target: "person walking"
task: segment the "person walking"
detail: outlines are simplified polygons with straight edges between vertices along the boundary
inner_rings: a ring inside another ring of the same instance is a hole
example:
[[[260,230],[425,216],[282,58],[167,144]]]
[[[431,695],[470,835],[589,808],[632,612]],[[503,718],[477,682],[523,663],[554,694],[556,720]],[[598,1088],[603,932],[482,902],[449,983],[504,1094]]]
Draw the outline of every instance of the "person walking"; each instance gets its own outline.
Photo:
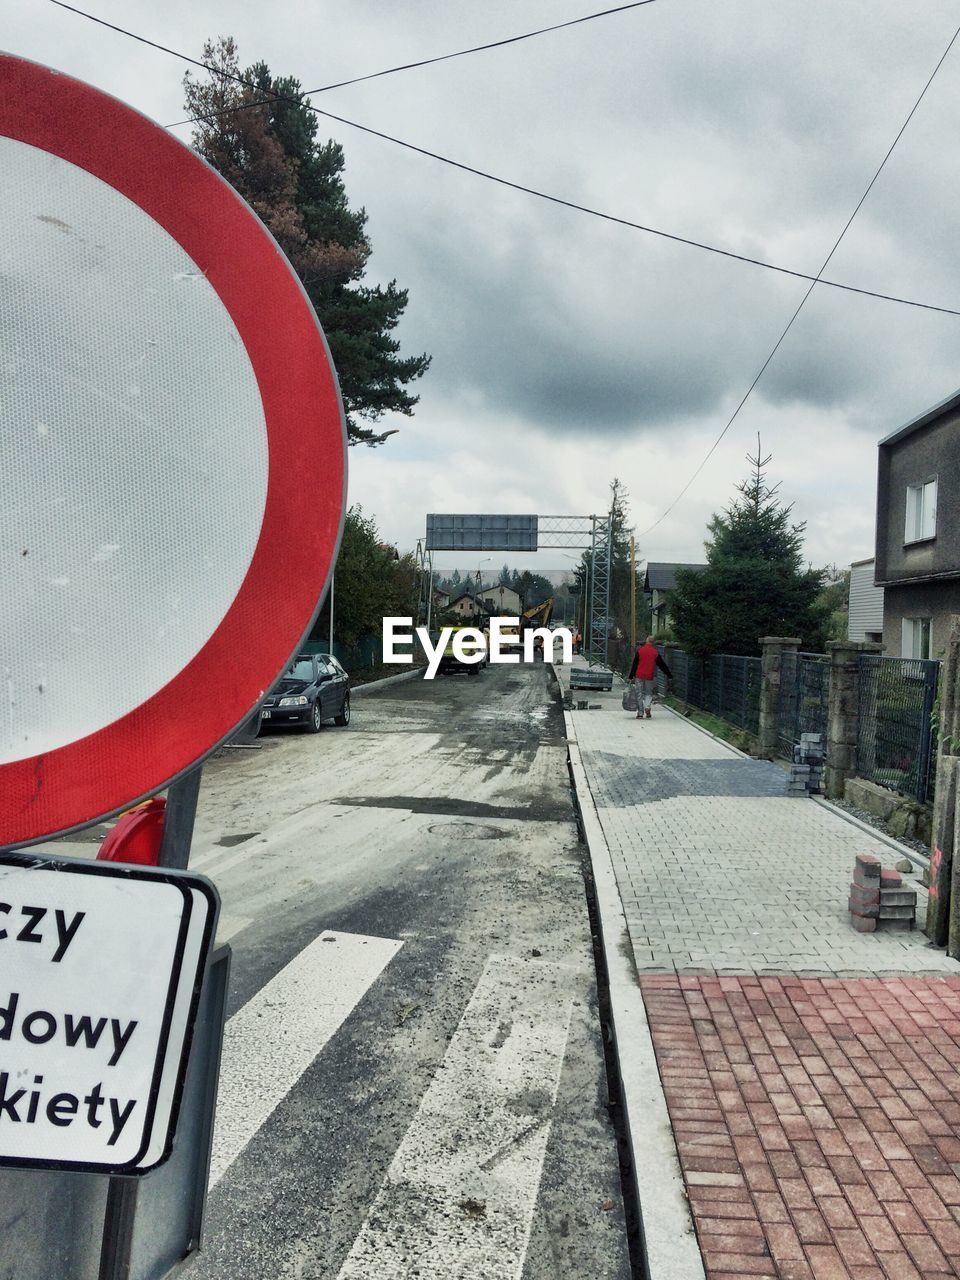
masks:
[[[651,718],[651,711],[656,670],[661,669],[669,679],[673,676],[668,666],[654,644],[654,636],[648,636],[643,644],[638,647],[633,659],[629,677],[632,682],[635,678],[638,684],[638,703],[637,718]]]

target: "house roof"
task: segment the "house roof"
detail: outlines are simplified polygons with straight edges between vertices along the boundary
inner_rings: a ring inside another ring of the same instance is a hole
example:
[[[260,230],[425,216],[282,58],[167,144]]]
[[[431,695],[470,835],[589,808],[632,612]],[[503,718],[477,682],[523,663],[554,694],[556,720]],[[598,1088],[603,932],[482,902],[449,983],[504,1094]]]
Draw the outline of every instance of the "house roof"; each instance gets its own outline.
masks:
[[[675,589],[675,573],[677,569],[686,569],[696,572],[704,570],[707,566],[701,563],[659,562],[648,562],[644,577],[644,591],[659,590],[663,591]]]
[[[880,446],[890,445],[926,426],[947,412],[960,407],[960,390],[921,414],[879,441]]]

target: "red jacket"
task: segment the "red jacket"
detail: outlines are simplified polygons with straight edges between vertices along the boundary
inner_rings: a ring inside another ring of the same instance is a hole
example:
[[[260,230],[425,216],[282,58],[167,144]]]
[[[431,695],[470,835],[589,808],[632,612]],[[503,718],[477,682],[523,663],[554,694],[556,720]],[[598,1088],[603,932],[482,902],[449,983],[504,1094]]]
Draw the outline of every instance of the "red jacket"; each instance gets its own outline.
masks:
[[[654,645],[646,643],[638,647],[634,657],[629,678],[646,681],[653,680],[658,666],[670,678],[671,672]]]

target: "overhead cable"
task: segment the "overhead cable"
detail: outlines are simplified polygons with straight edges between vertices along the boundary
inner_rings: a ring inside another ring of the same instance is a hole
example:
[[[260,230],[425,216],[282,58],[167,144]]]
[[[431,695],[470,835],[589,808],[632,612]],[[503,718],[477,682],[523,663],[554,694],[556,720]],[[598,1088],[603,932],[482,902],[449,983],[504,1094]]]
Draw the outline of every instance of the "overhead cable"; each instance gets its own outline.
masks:
[[[331,83],[306,91],[305,95],[313,95],[409,70],[415,69],[528,40],[549,33],[651,4],[656,0],[633,0],[633,2],[600,11],[517,35],[433,57],[394,66],[374,72]],[[245,103],[198,117],[190,117],[167,126],[171,128],[190,123],[209,120],[221,115],[249,109],[260,103]]]
[[[477,177],[574,211],[598,218],[620,226],[789,277],[823,285],[830,288],[897,304],[947,315],[960,316],[960,309],[930,303],[852,285],[786,267],[605,212],[528,186],[464,163],[315,106],[297,96],[277,94],[265,101],[279,101],[305,107],[318,115]],[[108,22],[61,0],[49,0],[55,5],[195,66],[259,92],[261,87],[244,77],[223,70]]]
[[[958,26],[882,159],[841,230],[817,274],[808,287],[795,310],[759,369],[749,387],[706,454],[687,482],[664,512],[652,524],[635,536],[643,537],[659,525],[676,506],[689,489],[725,436],[745,405],[784,341],[807,301],[818,283],[829,283],[820,280],[823,273],[863,205],[957,39],[960,34]]]

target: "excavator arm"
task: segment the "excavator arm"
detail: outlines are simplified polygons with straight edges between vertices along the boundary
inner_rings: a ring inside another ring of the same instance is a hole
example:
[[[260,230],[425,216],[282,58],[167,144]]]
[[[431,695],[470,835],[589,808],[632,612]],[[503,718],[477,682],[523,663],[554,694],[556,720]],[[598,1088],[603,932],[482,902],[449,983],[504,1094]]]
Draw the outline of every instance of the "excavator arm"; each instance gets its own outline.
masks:
[[[548,626],[551,618],[554,606],[554,598],[551,597],[539,605],[525,611],[521,616],[521,632],[533,626]]]

